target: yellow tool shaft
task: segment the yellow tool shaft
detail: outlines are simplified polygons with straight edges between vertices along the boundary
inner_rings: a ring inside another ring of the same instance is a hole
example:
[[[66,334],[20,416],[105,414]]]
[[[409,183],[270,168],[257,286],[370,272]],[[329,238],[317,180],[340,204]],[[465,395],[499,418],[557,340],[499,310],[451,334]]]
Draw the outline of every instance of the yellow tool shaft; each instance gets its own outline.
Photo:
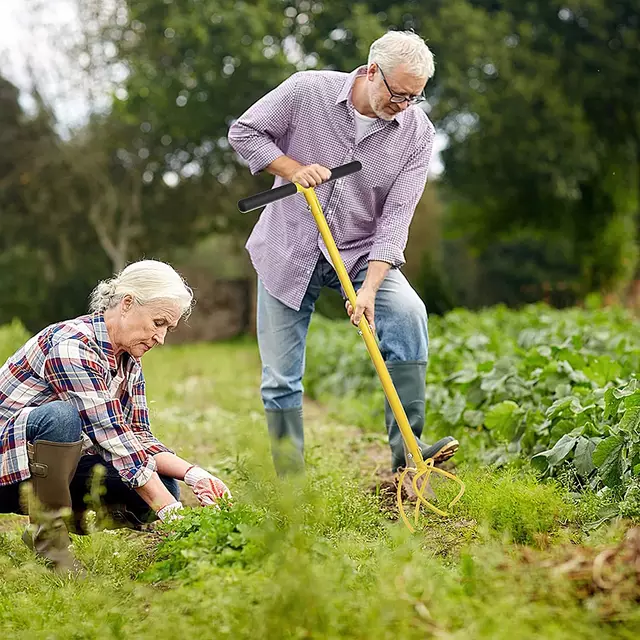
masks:
[[[421,469],[423,465],[423,458],[392,380],[381,354],[375,338],[367,320],[363,315],[358,327],[363,337],[365,344],[381,382],[383,389],[401,432],[407,450],[413,460],[414,465]],[[317,196],[313,188],[306,188],[296,184],[298,191],[303,194],[312,213],[320,233],[326,246],[342,286],[353,308],[356,308],[356,293],[352,284],[319,203]]]

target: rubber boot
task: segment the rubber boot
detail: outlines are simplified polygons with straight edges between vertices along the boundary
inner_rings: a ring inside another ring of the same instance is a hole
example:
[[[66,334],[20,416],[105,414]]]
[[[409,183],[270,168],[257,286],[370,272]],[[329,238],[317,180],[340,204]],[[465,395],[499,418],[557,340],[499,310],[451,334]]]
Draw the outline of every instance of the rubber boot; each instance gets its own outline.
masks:
[[[23,541],[38,555],[46,560],[56,572],[64,574],[81,572],[81,568],[69,550],[70,540],[65,518],[70,517],[72,504],[69,486],[74,475],[82,452],[82,441],[70,443],[62,443],[39,440],[32,444],[27,444],[31,477],[32,494],[29,500],[29,512],[30,524],[22,536]]]
[[[425,419],[426,371],[426,363],[414,361],[388,362],[387,367],[408,419],[409,424],[421,450],[423,459],[433,458],[437,462],[448,459],[458,449],[458,443],[453,437],[448,436],[439,440],[434,445],[428,445],[420,440],[424,426]],[[394,473],[400,468],[406,465],[405,449],[403,438],[390,406],[385,397],[385,419],[392,456],[392,469]]]
[[[300,473],[304,471],[304,445],[303,414],[302,407],[282,410],[265,410],[269,434],[271,439],[272,455],[276,471],[279,476],[295,473]]]

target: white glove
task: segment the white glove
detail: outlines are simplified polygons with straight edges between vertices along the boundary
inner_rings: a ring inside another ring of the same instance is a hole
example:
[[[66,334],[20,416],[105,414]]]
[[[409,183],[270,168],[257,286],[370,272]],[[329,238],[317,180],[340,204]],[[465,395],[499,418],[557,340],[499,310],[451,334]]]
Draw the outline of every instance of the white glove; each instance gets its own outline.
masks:
[[[226,496],[231,499],[231,493],[225,484],[219,479],[206,471],[200,467],[194,465],[189,468],[184,478],[185,483],[189,486],[202,506],[215,505],[221,497]]]
[[[169,522],[176,520],[182,519],[183,516],[178,513],[176,513],[184,507],[180,501],[177,501],[166,505],[157,511],[157,515],[160,520],[164,523]]]

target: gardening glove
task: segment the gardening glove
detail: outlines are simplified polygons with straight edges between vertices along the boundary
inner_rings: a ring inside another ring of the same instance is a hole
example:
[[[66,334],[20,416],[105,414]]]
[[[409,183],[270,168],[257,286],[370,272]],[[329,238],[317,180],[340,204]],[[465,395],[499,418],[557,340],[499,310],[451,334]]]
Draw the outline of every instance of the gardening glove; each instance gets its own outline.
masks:
[[[189,486],[202,506],[215,505],[221,497],[226,496],[231,499],[231,493],[225,484],[219,479],[206,471],[200,467],[194,465],[187,470],[184,479],[185,483]]]
[[[182,519],[182,516],[177,512],[183,508],[181,501],[177,501],[166,505],[157,511],[157,515],[160,520],[164,523],[169,522],[176,520]]]

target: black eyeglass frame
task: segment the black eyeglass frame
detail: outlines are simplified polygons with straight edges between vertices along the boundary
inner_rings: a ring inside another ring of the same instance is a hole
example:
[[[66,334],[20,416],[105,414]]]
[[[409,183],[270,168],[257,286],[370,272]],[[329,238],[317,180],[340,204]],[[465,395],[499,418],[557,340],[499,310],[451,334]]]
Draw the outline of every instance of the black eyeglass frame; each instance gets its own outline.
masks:
[[[406,101],[411,105],[415,105],[420,103],[426,100],[426,96],[422,93],[415,96],[411,96],[409,97],[394,93],[391,89],[387,81],[384,73],[380,66],[376,64],[377,69],[379,70],[384,83],[390,95],[390,102],[397,104],[401,104]]]

